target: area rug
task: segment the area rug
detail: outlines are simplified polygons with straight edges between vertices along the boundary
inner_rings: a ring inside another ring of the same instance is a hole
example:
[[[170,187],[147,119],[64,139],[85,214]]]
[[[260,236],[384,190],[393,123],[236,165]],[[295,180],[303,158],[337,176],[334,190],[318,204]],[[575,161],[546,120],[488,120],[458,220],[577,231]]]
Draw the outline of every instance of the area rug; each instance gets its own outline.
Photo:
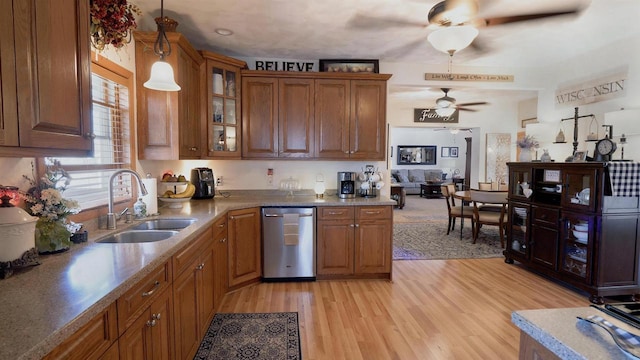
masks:
[[[481,230],[476,244],[472,244],[471,224],[467,222],[460,237],[459,220],[455,230],[446,235],[447,221],[430,220],[426,222],[416,223],[396,223],[393,227],[393,260],[443,259],[454,259],[487,258],[501,257],[503,249],[501,248],[499,235],[497,227],[484,226]]]
[[[216,314],[194,358],[211,360],[216,359],[235,359],[294,360],[301,359],[300,337],[297,312],[282,312],[280,313],[222,313]]]

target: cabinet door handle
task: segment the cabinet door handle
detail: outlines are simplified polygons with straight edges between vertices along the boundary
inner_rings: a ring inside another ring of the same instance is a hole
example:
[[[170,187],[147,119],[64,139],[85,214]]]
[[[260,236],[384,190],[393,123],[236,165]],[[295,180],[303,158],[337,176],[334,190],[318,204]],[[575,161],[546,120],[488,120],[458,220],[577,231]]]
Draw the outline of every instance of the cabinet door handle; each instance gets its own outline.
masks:
[[[203,263],[199,264],[196,268],[196,270],[202,270],[204,268],[205,264]]]
[[[154,327],[156,325],[157,321],[155,319],[153,320],[147,321],[146,324],[147,327]]]
[[[355,227],[358,228],[359,226],[359,224],[355,224]]]
[[[349,154],[351,152],[349,151],[344,151],[345,154]]]
[[[223,224],[218,225],[219,228],[223,228],[225,226],[224,222]]]
[[[226,238],[223,238],[218,241],[221,243],[222,243],[226,242]]]
[[[356,152],[353,150],[348,152],[350,153],[348,154],[353,154]]]
[[[196,151],[199,149],[196,147],[192,147],[188,149],[191,151]]]
[[[89,139],[95,139],[96,135],[95,134],[91,132],[86,132],[88,133],[85,133],[83,137]]]
[[[158,314],[152,314],[152,320],[160,320],[161,318],[161,313],[156,313]]]
[[[141,296],[144,297],[150,296],[159,288],[160,284],[160,282],[156,280],[152,289],[146,292],[143,292]]]
[[[352,227],[355,227],[355,224],[351,224],[348,226]]]

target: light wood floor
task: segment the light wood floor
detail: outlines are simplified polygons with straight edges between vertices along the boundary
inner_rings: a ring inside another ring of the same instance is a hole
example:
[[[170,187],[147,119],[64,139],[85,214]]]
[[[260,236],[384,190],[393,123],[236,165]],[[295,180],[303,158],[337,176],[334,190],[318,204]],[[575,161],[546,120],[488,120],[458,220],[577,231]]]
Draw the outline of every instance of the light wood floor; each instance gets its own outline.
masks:
[[[513,310],[589,306],[587,296],[570,290],[514,265],[505,264],[502,258],[491,259],[394,261],[393,266],[393,281],[377,280],[323,281],[300,283],[263,283],[234,292],[225,296],[220,312],[273,312],[294,311],[299,313],[303,359],[514,359],[518,357],[519,329],[511,323],[510,317]]]

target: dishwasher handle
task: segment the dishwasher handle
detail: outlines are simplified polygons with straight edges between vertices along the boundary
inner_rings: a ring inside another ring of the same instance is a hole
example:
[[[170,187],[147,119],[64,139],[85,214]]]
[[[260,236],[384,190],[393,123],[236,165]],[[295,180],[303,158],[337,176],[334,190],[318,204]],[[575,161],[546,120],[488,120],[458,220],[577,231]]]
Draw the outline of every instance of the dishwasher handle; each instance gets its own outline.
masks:
[[[283,215],[281,214],[264,214],[265,217],[283,217]],[[300,214],[299,217],[311,217],[314,215],[312,214]]]

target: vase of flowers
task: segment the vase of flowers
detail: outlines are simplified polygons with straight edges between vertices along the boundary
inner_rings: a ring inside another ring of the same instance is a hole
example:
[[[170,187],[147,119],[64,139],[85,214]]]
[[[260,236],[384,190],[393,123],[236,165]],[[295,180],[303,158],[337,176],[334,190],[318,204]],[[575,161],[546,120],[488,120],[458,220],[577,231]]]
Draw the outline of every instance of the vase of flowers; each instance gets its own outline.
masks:
[[[35,175],[35,170],[32,165],[33,177],[23,176],[29,182],[30,186],[29,190],[23,194],[25,201],[28,205],[26,210],[32,215],[38,217],[35,233],[36,247],[40,254],[53,253],[68,250],[71,244],[70,236],[77,230],[78,225],[67,221],[67,217],[80,211],[77,201],[63,198],[62,194],[69,184],[70,177],[56,160],[46,166],[45,174],[39,180]]]
[[[101,51],[108,45],[112,45],[114,48],[119,49],[131,41],[131,30],[137,27],[134,14],[141,15],[141,12],[137,6],[132,4],[128,4],[126,0],[91,0],[90,5],[90,14],[91,18],[90,31],[90,36],[92,45],[96,50]]]
[[[517,145],[520,149],[519,157],[518,161],[523,162],[529,162],[532,160],[531,153],[532,150],[539,147],[539,143],[532,135],[527,135],[523,138],[517,140]]]

